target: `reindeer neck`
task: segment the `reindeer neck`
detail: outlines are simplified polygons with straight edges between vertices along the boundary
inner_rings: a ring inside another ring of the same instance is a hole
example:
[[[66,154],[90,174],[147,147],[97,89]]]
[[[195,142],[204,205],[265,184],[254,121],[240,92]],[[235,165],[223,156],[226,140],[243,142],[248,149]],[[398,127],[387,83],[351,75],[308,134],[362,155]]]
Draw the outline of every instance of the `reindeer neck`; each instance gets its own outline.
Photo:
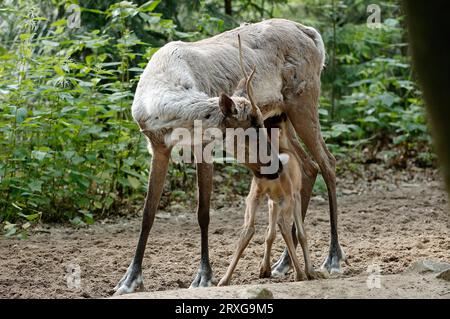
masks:
[[[140,125],[142,130],[147,131],[172,130],[178,128],[183,128],[192,129],[196,121],[202,121],[202,128],[216,127],[220,129],[224,129],[222,125],[224,117],[220,109],[218,102],[218,97],[210,97],[204,93],[195,90],[176,87],[169,87],[158,83],[150,92],[146,92],[141,96],[136,98],[133,107],[133,115],[135,119]]]

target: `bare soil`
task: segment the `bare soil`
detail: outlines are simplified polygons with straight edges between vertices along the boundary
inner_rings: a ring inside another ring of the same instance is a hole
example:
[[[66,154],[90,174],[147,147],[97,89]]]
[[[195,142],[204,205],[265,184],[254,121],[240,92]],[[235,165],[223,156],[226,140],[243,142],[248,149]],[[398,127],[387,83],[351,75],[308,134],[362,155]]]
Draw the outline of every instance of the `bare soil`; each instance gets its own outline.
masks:
[[[381,276],[378,287],[367,288],[368,276],[363,274],[352,277],[335,278],[319,281],[310,281],[244,285],[236,286],[195,289],[182,289],[162,291],[136,293],[112,298],[125,299],[257,299],[305,299],[318,298],[325,299],[332,298],[347,299],[351,298],[378,299],[397,299],[401,298],[416,299],[450,299],[450,284],[437,278],[433,273],[422,274],[415,272],[405,272],[405,273]]]
[[[348,296],[371,296],[365,284],[369,265],[378,265],[383,275],[402,274],[411,263],[421,260],[450,262],[449,211],[447,197],[437,173],[431,170],[388,171],[378,166],[368,166],[358,173],[358,177],[354,174],[346,173],[338,179],[339,227],[341,243],[349,259],[350,266],[344,266],[344,273],[340,278],[293,284],[302,287],[318,287],[306,296],[324,298]],[[42,224],[32,231],[28,240],[0,238],[0,298],[95,298],[112,296],[112,289],[125,272],[134,252],[140,228],[140,217],[135,214],[127,218],[100,221],[88,228],[77,229],[67,226]],[[195,200],[189,208],[159,212],[150,236],[143,267],[143,274],[146,291],[177,290],[188,287],[197,270],[200,254],[200,235],[195,213]],[[242,225],[245,199],[241,197],[228,198],[220,195],[214,198],[210,228],[210,254],[212,266],[217,280],[223,275],[233,252]],[[238,266],[232,281],[232,285],[287,283],[295,281],[293,275],[280,279],[258,279],[259,264],[263,254],[264,233],[267,222],[267,209],[261,209],[258,215],[256,234],[246,251]],[[327,197],[315,196],[311,202],[306,224],[313,261],[319,267],[328,252],[329,240],[329,225]],[[388,276],[392,290],[384,289],[387,293],[380,297],[407,297],[428,296],[433,291],[449,298],[448,282],[408,274],[404,276]],[[68,264],[79,265],[81,272],[80,289],[69,288],[66,281]],[[275,285],[276,297],[288,297],[291,285]],[[273,262],[278,258],[284,247],[279,233],[274,247]],[[403,287],[402,294],[394,294],[396,287]],[[420,283],[425,280],[428,284],[420,288]]]

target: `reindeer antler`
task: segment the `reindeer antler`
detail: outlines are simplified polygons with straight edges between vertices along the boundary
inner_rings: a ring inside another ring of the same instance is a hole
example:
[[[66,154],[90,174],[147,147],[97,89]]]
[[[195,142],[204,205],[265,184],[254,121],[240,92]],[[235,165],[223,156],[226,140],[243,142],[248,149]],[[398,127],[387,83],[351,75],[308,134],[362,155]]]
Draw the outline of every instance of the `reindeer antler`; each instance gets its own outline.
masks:
[[[238,34],[239,53],[240,67],[246,81],[246,88],[249,99],[251,104],[254,111],[258,110],[258,108],[254,100],[253,89],[251,82],[255,73],[256,69],[256,66],[254,66],[250,75],[249,77],[245,69],[243,61],[243,57],[242,44],[240,34]]]
[[[254,67],[252,71],[252,72],[248,78],[246,83],[247,93],[252,106],[255,111],[259,109],[258,108],[255,101],[254,100],[254,96],[252,83],[251,83],[256,70],[256,67]]]
[[[242,44],[240,34],[238,34],[238,38],[239,52],[239,58],[241,70],[243,74],[246,81],[246,82],[248,81],[248,77],[246,72],[245,69],[243,62],[243,57]]]

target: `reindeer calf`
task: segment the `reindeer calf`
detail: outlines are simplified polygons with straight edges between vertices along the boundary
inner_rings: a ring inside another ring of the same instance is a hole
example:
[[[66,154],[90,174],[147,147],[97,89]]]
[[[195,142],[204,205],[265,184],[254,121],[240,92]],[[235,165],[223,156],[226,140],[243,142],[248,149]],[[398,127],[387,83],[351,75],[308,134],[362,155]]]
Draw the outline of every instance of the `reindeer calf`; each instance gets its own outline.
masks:
[[[302,186],[301,163],[290,142],[288,135],[289,123],[284,113],[265,120],[265,126],[269,132],[271,128],[279,128],[279,150],[283,165],[283,170],[279,179],[271,180],[254,177],[251,185],[251,189],[246,201],[244,228],[242,232],[235,252],[226,273],[219,283],[219,287],[229,285],[233,273],[239,260],[254,234],[255,230],[255,217],[258,207],[265,195],[268,197],[269,211],[269,223],[266,236],[264,257],[260,269],[260,278],[268,278],[272,275],[270,262],[271,248],[276,236],[276,224],[278,224],[292,260],[296,275],[296,280],[316,279],[325,277],[322,272],[316,272],[310,258],[306,234],[303,225],[300,190]],[[294,221],[297,230],[296,234],[302,248],[305,262],[305,273],[301,270],[293,240],[291,226]]]

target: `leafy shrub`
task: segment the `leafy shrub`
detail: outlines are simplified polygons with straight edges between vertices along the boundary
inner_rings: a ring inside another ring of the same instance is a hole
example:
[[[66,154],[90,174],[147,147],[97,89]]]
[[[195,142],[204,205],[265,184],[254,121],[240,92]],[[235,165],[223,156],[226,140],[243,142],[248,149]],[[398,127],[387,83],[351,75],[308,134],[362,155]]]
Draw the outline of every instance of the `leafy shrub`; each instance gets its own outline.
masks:
[[[6,24],[12,15],[19,15],[18,33],[4,43],[9,47],[0,47],[0,110],[0,146],[0,191],[1,219],[12,220],[38,215],[47,221],[70,220],[75,223],[92,223],[93,217],[116,211],[118,207],[144,195],[149,161],[144,138],[131,118],[130,109],[135,85],[142,70],[143,61],[156,51],[150,44],[141,42],[134,32],[128,28],[129,20],[137,17],[147,21],[153,16],[155,21],[149,25],[162,34],[173,34],[173,25],[151,12],[156,7],[148,4],[139,7],[126,1],[108,6],[106,11],[94,11],[98,15],[105,16],[107,23],[103,29],[69,29],[65,18],[52,21],[40,16],[36,8],[27,6],[33,10],[23,16],[24,9],[11,6],[4,11]]]

